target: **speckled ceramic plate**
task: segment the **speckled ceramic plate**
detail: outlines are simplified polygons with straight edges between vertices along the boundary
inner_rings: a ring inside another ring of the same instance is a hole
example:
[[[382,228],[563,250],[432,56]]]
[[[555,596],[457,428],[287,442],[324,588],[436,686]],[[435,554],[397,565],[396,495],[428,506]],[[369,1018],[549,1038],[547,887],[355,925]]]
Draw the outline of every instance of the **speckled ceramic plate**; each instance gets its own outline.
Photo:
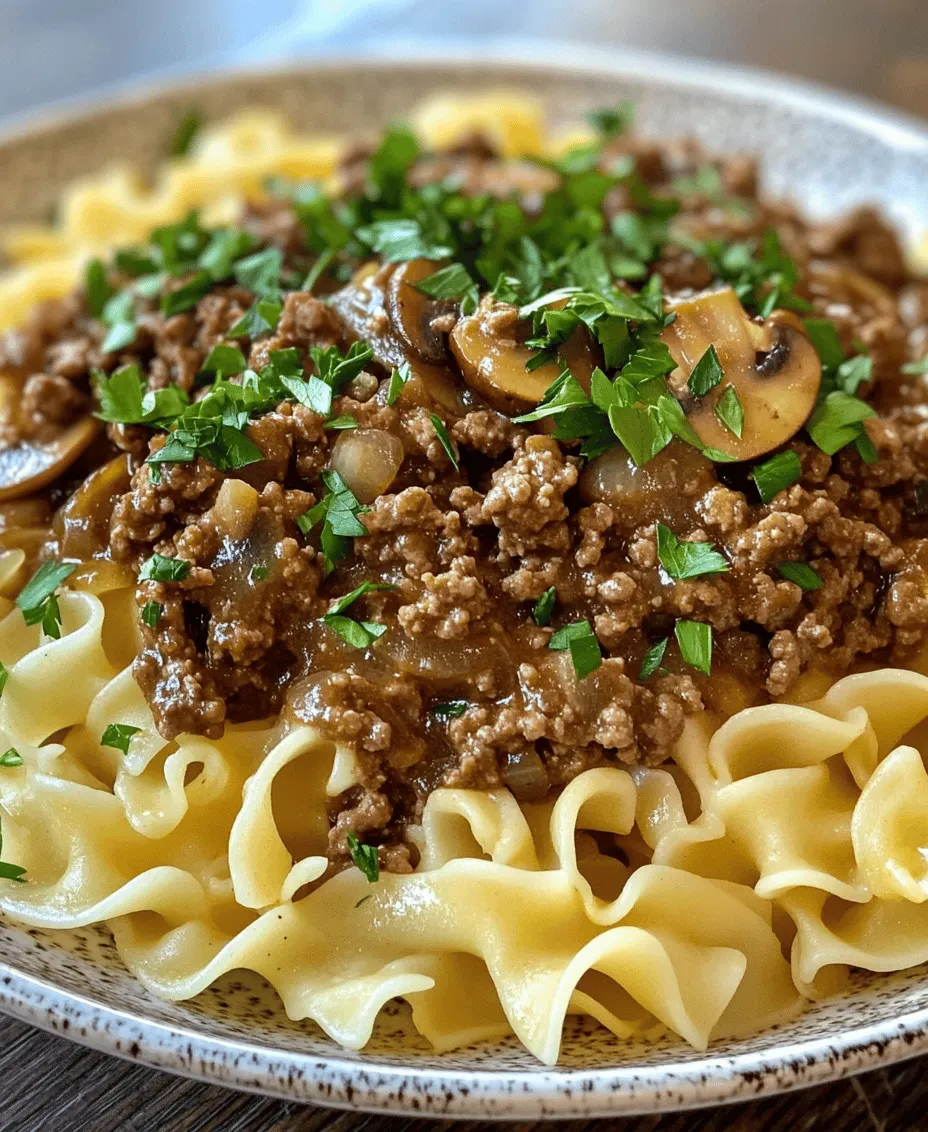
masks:
[[[412,1035],[402,1005],[387,1013],[365,1053],[342,1052],[313,1025],[287,1022],[272,991],[253,976],[228,977],[191,1003],[171,1005],[152,998],[125,972],[107,934],[95,931],[52,934],[0,925],[0,1007],[27,1021],[112,1053],[206,1080],[299,1100],[371,1110],[514,1118],[625,1114],[746,1099],[857,1072],[928,1050],[928,973],[923,969],[885,977],[857,976],[843,995],[811,1007],[794,1023],[745,1040],[716,1045],[704,1056],[672,1040],[649,1046],[621,1044],[593,1023],[569,1022],[560,1067],[544,1069],[513,1041],[487,1043],[438,1057]],[[279,106],[306,130],[367,130],[438,87],[515,86],[539,96],[555,121],[574,119],[588,106],[633,98],[642,130],[660,135],[695,134],[716,150],[748,150],[763,155],[767,187],[794,195],[816,214],[836,212],[862,200],[878,201],[913,240],[928,231],[928,131],[922,124],[834,95],[760,74],[648,57],[556,52],[557,63],[539,62],[556,54],[539,46],[498,57],[482,49],[479,62],[464,56],[332,62],[277,72],[238,72],[117,96],[12,128],[0,140],[0,222],[45,218],[64,182],[117,156],[153,166],[181,110],[194,102],[214,117],[248,105]]]

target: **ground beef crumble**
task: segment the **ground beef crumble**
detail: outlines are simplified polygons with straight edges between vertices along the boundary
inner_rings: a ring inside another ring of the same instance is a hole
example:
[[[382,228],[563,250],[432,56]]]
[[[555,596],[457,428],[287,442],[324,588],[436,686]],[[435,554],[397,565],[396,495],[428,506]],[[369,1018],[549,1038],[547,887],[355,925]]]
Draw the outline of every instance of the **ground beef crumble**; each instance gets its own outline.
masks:
[[[688,715],[708,708],[722,713],[796,693],[806,673],[837,675],[869,665],[911,664],[928,637],[928,399],[922,379],[899,371],[928,347],[928,286],[909,277],[898,241],[875,212],[863,208],[836,224],[808,226],[790,205],[759,200],[755,163],[735,157],[718,165],[723,185],[747,206],[729,214],[695,190],[674,222],[681,230],[741,240],[774,225],[800,269],[799,291],[817,316],[833,319],[846,350],[860,341],[873,359],[872,380],[862,392],[880,414],[865,425],[879,462],[865,464],[852,446],[831,457],[797,436],[789,444],[803,465],[801,479],[763,504],[741,465],[714,464],[676,440],[649,467],[644,490],[604,496],[575,444],[559,442],[544,425],[522,426],[463,382],[446,340],[458,317],[442,305],[429,324],[442,363],[417,357],[387,300],[345,287],[331,300],[299,290],[285,294],[277,328],[253,342],[228,335],[254,301],[242,285],[216,286],[190,310],[167,317],[151,303],[140,314],[134,343],[110,354],[102,350],[105,332],[78,294],[38,306],[22,328],[0,337],[0,369],[21,381],[18,420],[3,426],[2,443],[45,442],[85,415],[92,404],[91,373],[136,362],[153,390],[174,384],[196,396],[203,361],[217,343],[238,344],[256,370],[277,350],[295,348],[309,371],[311,347],[346,349],[364,327],[375,347],[372,361],[335,400],[333,414],[350,416],[372,445],[388,436],[402,456],[393,476],[367,498],[350,554],[330,573],[315,532],[307,537],[297,522],[326,492],[321,473],[334,465],[342,435],[304,403],[283,402],[248,426],[263,459],[229,474],[203,459],[162,465],[157,481],[145,460],[166,438],[138,425],[109,424],[80,467],[82,474],[117,458],[128,461],[130,485],[102,503],[110,533],[95,553],[136,569],[154,553],[184,560],[190,570],[181,581],[140,581],[137,604],[161,607],[156,625],[145,623],[134,673],[163,735],[221,735],[226,722],[285,715],[311,724],[357,752],[357,783],[330,804],[332,860],[345,863],[349,831],[380,845],[382,865],[402,872],[416,863],[403,828],[418,819],[429,791],[440,785],[474,788],[509,786],[520,800],[537,800],[590,767],[661,762],[668,757]],[[419,163],[412,178],[420,184],[455,175],[473,192],[516,193],[529,211],[549,186],[549,171],[500,162],[479,138],[457,150]],[[646,683],[636,678],[644,655],[672,632],[677,617],[707,622],[714,631],[713,676],[705,677],[668,649],[660,670]],[[656,522],[688,540],[713,543],[731,566],[727,573],[673,581],[658,564]],[[286,203],[251,205],[244,224],[262,244],[278,247],[294,272],[308,267],[304,230]],[[657,189],[694,168],[698,151],[622,138],[609,156],[633,155],[643,182]],[[369,580],[389,586],[364,595],[351,614],[389,627],[374,648],[355,650],[322,623],[333,600]],[[688,248],[669,244],[654,264],[670,295],[703,289],[713,281],[710,263]],[[599,668],[579,680],[568,653],[547,647],[557,626],[587,619],[605,655]],[[499,347],[516,344],[517,308],[498,303],[487,320]],[[795,561],[810,564],[822,585],[806,592],[779,571]],[[400,399],[389,396],[391,369],[408,355],[415,370]],[[552,587],[557,603],[551,624],[535,624],[532,607]],[[603,206],[610,218],[630,206],[626,190],[611,191]],[[81,482],[76,475],[48,489],[55,507]],[[372,284],[387,294],[396,264],[380,266]],[[345,166],[346,183],[363,175],[363,153]],[[447,427],[447,446],[435,430],[436,412]]]

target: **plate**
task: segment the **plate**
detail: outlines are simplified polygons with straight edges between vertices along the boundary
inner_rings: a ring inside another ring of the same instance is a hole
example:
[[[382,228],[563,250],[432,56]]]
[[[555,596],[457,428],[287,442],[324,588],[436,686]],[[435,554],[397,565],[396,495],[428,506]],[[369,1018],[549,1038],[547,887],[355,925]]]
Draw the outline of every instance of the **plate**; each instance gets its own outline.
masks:
[[[559,1067],[543,1068],[512,1039],[482,1044],[439,1056],[411,1033],[403,1005],[387,1010],[370,1046],[362,1053],[340,1050],[314,1025],[288,1022],[270,988],[248,973],[226,977],[190,1004],[170,1004],[152,998],[124,969],[105,931],[49,933],[0,924],[0,1008],[26,1021],[113,1054],[204,1080],[295,1100],[372,1111],[519,1119],[642,1113],[746,1099],[801,1087],[897,1061],[928,1049],[928,973],[922,968],[890,976],[856,975],[842,994],[814,1005],[791,1024],[742,1040],[716,1044],[704,1055],[669,1039],[649,1046],[622,1044],[591,1022],[569,1018]],[[632,98],[642,132],[660,136],[696,135],[714,150],[759,153],[767,189],[794,196],[814,215],[834,214],[864,200],[880,204],[913,242],[928,232],[928,131],[922,123],[843,96],[764,74],[636,54],[577,52],[535,44],[503,54],[482,50],[479,61],[462,53],[418,54],[414,63],[384,56],[328,62],[280,70],[227,72],[144,90],[110,93],[93,102],[11,125],[0,137],[0,223],[46,219],[64,183],[120,158],[152,170],[184,109],[195,103],[213,118],[253,105],[281,108],[305,132],[368,132],[436,89],[509,88],[530,92],[543,102],[554,125],[575,121],[585,108]]]

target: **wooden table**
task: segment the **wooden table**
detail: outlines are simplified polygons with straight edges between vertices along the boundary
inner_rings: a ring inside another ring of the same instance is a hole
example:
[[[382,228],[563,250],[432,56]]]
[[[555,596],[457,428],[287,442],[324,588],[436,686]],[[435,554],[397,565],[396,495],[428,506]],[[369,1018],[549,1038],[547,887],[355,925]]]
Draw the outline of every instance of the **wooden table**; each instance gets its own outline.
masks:
[[[448,1122],[396,1117],[390,1118],[307,1107],[202,1084],[125,1062],[34,1030],[17,1021],[0,1016],[0,1132],[322,1132],[364,1129],[368,1132],[486,1132],[508,1126],[483,1122]],[[594,1121],[517,1124],[512,1129],[548,1132],[555,1128],[579,1132],[617,1128],[624,1132],[900,1132],[928,1128],[928,1084],[925,1060],[916,1060],[834,1084],[744,1105],[604,1123]]]

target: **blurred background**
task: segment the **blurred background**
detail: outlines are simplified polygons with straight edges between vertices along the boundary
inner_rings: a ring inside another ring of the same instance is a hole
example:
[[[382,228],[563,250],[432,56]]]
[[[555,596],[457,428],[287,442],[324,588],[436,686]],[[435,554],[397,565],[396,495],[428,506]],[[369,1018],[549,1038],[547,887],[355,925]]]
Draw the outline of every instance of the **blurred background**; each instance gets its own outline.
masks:
[[[771,68],[890,102],[912,113],[928,116],[928,0],[566,0],[298,0],[0,0],[0,117],[132,79],[244,62],[256,62],[375,49],[415,52],[417,45],[450,43],[477,52],[491,39],[497,47],[520,38],[549,39],[548,51],[565,42],[673,52]]]

